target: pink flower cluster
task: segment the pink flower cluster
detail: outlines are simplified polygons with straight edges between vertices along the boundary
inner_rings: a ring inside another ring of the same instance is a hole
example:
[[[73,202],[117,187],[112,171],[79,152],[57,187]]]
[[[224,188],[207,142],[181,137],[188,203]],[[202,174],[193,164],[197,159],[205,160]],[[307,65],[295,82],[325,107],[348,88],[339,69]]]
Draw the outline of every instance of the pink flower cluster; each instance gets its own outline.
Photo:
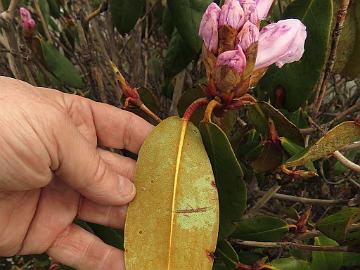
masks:
[[[285,64],[300,60],[304,52],[304,45],[306,37],[306,28],[298,19],[289,19],[270,24],[264,27],[260,30],[260,21],[266,17],[274,0],[225,0],[224,5],[220,8],[216,3],[211,3],[204,14],[200,26],[199,35],[201,36],[208,51],[217,57],[216,66],[228,66],[240,74],[244,71],[247,64],[247,52],[250,46],[257,42],[257,53],[254,70],[264,68],[275,63],[279,68]],[[226,46],[222,46],[224,33],[231,37],[231,33],[235,33],[236,37],[233,42],[228,40]],[[228,27],[225,32],[223,27]]]
[[[20,10],[21,24],[24,31],[29,32],[33,31],[35,28],[36,24],[32,17],[30,11],[23,7],[21,7]]]

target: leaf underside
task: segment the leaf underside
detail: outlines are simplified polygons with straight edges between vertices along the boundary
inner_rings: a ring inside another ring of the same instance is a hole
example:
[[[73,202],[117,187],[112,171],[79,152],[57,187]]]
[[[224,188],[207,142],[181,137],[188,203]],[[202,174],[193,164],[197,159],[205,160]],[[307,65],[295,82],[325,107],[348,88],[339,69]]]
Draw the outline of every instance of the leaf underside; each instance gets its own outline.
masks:
[[[137,195],[129,207],[125,227],[125,264],[127,270],[141,270],[200,269],[207,270],[212,268],[213,260],[209,253],[215,252],[218,230],[218,221],[219,215],[217,191],[213,184],[214,178],[210,162],[202,142],[200,134],[194,125],[175,116],[162,121],[154,130],[145,141],[139,153],[136,170],[135,183],[137,190]]]

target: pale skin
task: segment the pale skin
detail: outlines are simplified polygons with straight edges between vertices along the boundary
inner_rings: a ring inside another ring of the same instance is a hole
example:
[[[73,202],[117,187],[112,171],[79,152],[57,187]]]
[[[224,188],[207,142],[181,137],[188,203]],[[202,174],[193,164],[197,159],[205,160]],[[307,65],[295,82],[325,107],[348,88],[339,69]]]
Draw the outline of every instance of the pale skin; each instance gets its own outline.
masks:
[[[55,90],[35,87],[23,82],[0,76],[0,235],[0,256],[48,253],[54,260],[79,269],[125,269],[122,251],[107,245],[98,238],[72,222],[76,218],[116,228],[123,228],[128,203],[134,198],[136,192],[132,181],[134,177],[135,161],[131,159],[99,148],[99,146],[128,150],[136,154],[152,128],[149,123],[133,114],[105,104],[98,103],[78,96],[65,94]]]

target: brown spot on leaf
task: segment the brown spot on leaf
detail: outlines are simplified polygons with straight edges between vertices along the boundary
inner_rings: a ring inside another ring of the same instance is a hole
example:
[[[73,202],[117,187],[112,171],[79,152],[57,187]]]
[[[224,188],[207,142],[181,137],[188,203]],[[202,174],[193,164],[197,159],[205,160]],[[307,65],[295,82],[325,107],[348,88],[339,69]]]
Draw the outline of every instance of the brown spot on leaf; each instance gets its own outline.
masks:
[[[186,209],[182,209],[176,210],[176,213],[187,214],[192,213],[205,212],[210,208],[208,207],[203,207],[201,208],[197,208],[193,209],[193,208]]]

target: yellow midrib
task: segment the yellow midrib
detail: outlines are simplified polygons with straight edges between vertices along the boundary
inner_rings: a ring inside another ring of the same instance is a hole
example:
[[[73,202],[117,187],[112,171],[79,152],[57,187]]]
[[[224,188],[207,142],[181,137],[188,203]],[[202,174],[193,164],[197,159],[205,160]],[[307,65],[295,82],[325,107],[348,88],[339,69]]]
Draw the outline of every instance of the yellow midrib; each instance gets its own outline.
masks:
[[[178,182],[180,164],[183,150],[182,152],[188,121],[182,120],[182,123],[180,137],[177,154],[175,171],[174,180],[173,192],[172,201],[171,217],[169,242],[168,257],[168,265],[167,269],[170,270],[171,260],[171,256],[173,241],[174,223],[176,211],[175,209],[176,201],[176,193]]]

